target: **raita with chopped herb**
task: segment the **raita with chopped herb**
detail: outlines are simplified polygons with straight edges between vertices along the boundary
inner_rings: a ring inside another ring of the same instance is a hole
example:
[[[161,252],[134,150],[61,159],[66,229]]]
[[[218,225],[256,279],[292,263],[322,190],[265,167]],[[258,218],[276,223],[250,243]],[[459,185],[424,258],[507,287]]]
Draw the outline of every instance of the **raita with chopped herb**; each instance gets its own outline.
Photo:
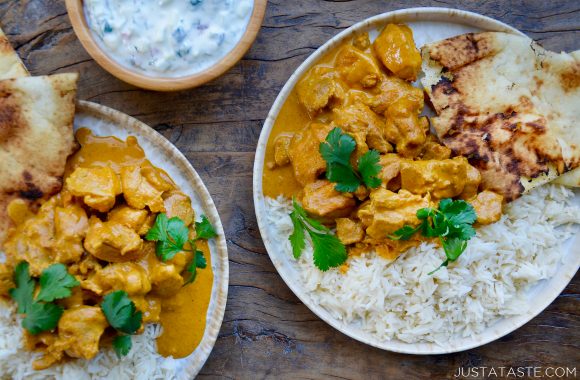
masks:
[[[144,0],[84,0],[85,16],[88,24],[97,41],[111,57],[123,65],[148,75],[167,77],[178,77],[205,70],[226,56],[237,44],[245,32],[253,10],[253,0],[160,0],[156,1]]]

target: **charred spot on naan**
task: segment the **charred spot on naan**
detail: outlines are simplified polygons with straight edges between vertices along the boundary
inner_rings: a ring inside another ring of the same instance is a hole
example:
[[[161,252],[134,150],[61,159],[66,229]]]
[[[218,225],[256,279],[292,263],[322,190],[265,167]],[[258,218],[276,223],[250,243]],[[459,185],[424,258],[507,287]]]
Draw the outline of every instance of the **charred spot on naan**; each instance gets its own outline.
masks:
[[[576,62],[572,67],[567,68],[560,73],[560,81],[564,90],[567,92],[570,92],[576,90],[580,87],[580,62]]]

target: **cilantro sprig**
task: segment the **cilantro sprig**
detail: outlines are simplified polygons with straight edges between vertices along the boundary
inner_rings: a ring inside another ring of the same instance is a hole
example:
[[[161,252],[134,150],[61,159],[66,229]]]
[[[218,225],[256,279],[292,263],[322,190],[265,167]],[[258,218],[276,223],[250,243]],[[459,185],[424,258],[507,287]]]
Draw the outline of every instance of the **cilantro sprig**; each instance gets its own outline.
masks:
[[[163,262],[171,259],[178,253],[182,251],[194,252],[194,256],[190,263],[186,265],[185,271],[189,274],[184,285],[191,283],[195,280],[197,273],[197,268],[205,269],[207,264],[202,251],[196,249],[196,242],[199,240],[208,240],[217,237],[217,233],[207,217],[202,214],[200,222],[195,222],[196,237],[193,239],[189,239],[189,230],[185,223],[178,217],[167,218],[166,213],[159,213],[153,226],[146,235],[144,239],[156,242],[156,252],[158,256]],[[186,248],[185,245],[188,241],[191,248]]]
[[[347,134],[343,133],[341,129],[337,127],[330,131],[324,142],[320,143],[319,150],[326,163],[326,176],[329,181],[336,183],[336,190],[342,192],[354,192],[362,183],[370,188],[376,188],[381,185],[381,180],[377,176],[381,169],[379,162],[380,156],[378,151],[374,150],[369,150],[358,159],[358,173],[351,165],[350,158],[356,147],[356,143],[353,137]]]
[[[430,208],[423,208],[418,210],[416,214],[418,219],[422,221],[420,225],[415,228],[407,225],[394,232],[390,238],[394,240],[407,240],[412,237],[415,233],[419,232],[426,238],[438,237],[446,254],[446,260],[438,267],[428,274],[431,275],[443,267],[447,267],[450,262],[454,262],[465,250],[467,246],[467,241],[471,239],[476,234],[473,224],[477,219],[477,215],[472,205],[462,200],[444,199],[440,201],[438,209]]]
[[[134,335],[138,331],[142,324],[142,312],[137,310],[135,305],[126,292],[122,290],[118,290],[110,293],[104,296],[100,306],[102,311],[111,327],[124,335],[117,335],[113,341],[113,347],[118,357],[126,356],[131,349],[132,344],[130,335]]]
[[[35,299],[34,294],[37,285],[37,281],[31,277],[29,270],[29,264],[24,261],[18,264],[15,268],[14,277],[15,288],[9,290],[10,297],[16,302],[18,306],[17,310],[19,314],[26,314],[22,322],[22,326],[32,334],[35,335],[45,331],[53,330],[57,325],[64,311],[62,307],[52,302],[53,301],[71,296],[71,289],[80,284],[73,276],[69,274],[65,266],[59,263],[50,266],[42,271],[40,278],[40,290]]]
[[[306,234],[308,234],[312,242],[314,254],[314,263],[321,271],[326,271],[332,267],[336,267],[341,265],[347,260],[347,253],[345,247],[336,236],[331,233],[329,229],[316,220],[309,218],[305,210],[293,198],[293,210],[290,214],[294,229],[289,238],[293,250],[293,254],[296,259],[300,258],[301,254],[305,247],[305,242]]]

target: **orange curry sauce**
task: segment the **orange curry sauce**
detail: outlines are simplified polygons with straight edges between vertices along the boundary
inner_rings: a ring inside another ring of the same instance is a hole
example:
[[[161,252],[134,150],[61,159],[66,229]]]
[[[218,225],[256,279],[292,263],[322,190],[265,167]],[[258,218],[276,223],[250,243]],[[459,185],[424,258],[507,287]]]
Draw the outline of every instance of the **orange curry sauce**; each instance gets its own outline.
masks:
[[[212,292],[213,276],[209,246],[206,241],[200,241],[196,247],[203,252],[207,262],[207,268],[198,270],[195,281],[191,284],[185,286],[175,295],[169,298],[161,299],[161,312],[160,317],[163,333],[157,340],[158,352],[164,356],[172,356],[176,358],[186,357],[194,351],[201,341],[205,332],[206,318]],[[94,136],[89,129],[81,128],[76,132],[75,136],[81,147],[67,162],[65,178],[78,167],[101,166],[110,166],[117,174],[122,166],[137,165],[147,161],[145,153],[134,136],[129,136],[125,142],[112,136],[104,137]],[[168,174],[165,179],[169,179]]]

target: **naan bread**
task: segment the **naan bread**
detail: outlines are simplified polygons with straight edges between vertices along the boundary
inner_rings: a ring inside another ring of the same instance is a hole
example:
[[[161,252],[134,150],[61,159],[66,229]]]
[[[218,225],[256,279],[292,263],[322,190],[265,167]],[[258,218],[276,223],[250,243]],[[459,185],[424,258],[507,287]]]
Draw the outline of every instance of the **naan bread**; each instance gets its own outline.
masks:
[[[76,84],[79,74],[58,74],[53,76],[24,77],[0,81],[0,243],[2,242],[10,223],[6,209],[10,201],[16,198],[21,198],[32,201],[48,196],[60,191],[67,157],[77,148],[72,129],[75,109]]]
[[[0,29],[0,80],[21,77],[30,75],[20,59],[17,54],[12,47],[1,28]]]
[[[559,54],[547,51],[526,37],[496,32],[462,35],[426,45],[422,48],[424,77],[422,81],[438,116],[432,119],[432,124],[440,140],[457,154],[464,155],[482,172],[482,187],[502,193],[509,202],[529,190],[580,166],[580,52]],[[577,177],[570,175],[567,183],[572,185]]]

